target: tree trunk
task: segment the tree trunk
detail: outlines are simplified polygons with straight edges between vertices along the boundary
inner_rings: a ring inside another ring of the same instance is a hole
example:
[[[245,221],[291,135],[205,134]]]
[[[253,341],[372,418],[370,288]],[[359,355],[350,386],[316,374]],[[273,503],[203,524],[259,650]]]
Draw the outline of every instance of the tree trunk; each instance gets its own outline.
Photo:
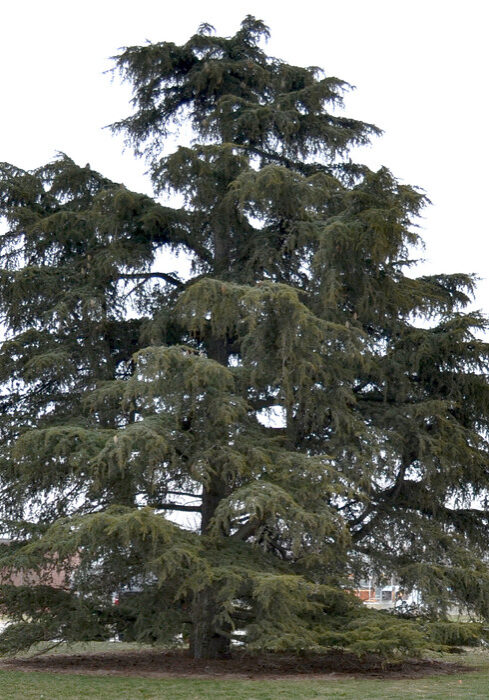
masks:
[[[194,601],[193,622],[193,628],[190,643],[190,652],[194,659],[213,659],[227,657],[230,653],[230,636],[225,631],[217,629],[216,620],[216,616],[218,613],[218,606],[215,599],[215,590],[211,587],[207,587],[197,594]]]
[[[231,629],[229,625],[225,626],[216,619],[219,613],[219,607],[215,586],[208,586],[197,593],[193,601],[193,624],[190,642],[190,654],[197,659],[209,659],[220,658],[230,655],[230,635]],[[226,495],[226,483],[216,474],[203,489],[201,511],[201,535],[207,535],[213,517],[220,502]],[[223,338],[208,337],[206,341],[206,348],[208,357],[226,366],[228,361],[228,353],[227,340]],[[218,243],[216,242],[216,257],[219,258]]]
[[[216,589],[212,586],[208,586],[196,594],[193,603],[193,626],[190,643],[190,651],[193,657],[197,659],[209,658],[209,659],[226,657],[230,652],[230,627],[224,628],[223,624],[216,621],[219,613],[219,604],[216,598]],[[202,498],[202,514],[201,529],[203,536],[207,533],[213,516],[220,501],[225,495],[225,483],[216,476],[204,490]]]

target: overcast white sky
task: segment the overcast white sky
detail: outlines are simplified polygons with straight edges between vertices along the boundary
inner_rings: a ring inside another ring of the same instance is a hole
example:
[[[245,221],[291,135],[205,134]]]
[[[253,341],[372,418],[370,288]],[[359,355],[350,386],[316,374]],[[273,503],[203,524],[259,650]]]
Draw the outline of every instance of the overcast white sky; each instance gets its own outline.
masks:
[[[122,142],[101,127],[128,114],[129,90],[103,73],[111,66],[109,59],[121,46],[166,40],[184,42],[203,20],[212,23],[220,34],[232,34],[248,12],[266,21],[273,33],[267,51],[287,61],[303,65],[316,65],[358,87],[346,100],[346,114],[378,124],[386,134],[356,156],[373,167],[386,164],[402,181],[423,187],[434,204],[426,211],[422,231],[426,243],[424,272],[472,271],[484,278],[489,277],[489,218],[487,214],[487,164],[489,160],[489,110],[487,70],[489,3],[485,0],[409,0],[332,0],[291,2],[272,0],[185,1],[141,0],[86,0],[80,3],[56,0],[17,0],[17,4],[3,2],[0,31],[2,110],[0,136],[0,159],[28,169],[46,163],[59,150],[135,190],[151,192],[142,163],[135,160],[130,152],[121,153]],[[482,279],[475,305],[489,313],[489,281]]]

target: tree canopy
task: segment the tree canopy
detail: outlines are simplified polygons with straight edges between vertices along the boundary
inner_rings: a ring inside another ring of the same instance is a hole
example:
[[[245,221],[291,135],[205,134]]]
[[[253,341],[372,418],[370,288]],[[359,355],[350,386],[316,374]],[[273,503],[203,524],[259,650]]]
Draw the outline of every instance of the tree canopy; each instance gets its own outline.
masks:
[[[293,66],[267,55],[261,47],[269,29],[249,15],[233,37],[220,37],[206,24],[181,47],[169,42],[126,48],[115,59],[115,68],[133,88],[133,113],[113,126],[148,163],[156,198],[132,192],[64,156],[30,173],[5,163],[0,167],[0,210],[8,225],[0,240],[0,309],[6,334],[0,358],[0,504],[3,532],[13,540],[0,559],[3,569],[38,573],[34,584],[1,587],[2,605],[14,622],[0,635],[0,649],[19,649],[46,639],[97,639],[116,632],[145,643],[187,640],[196,658],[226,654],[234,637],[251,649],[349,648],[357,652],[415,650],[434,638],[426,623],[404,621],[366,610],[349,591],[362,575],[396,576],[403,586],[420,590],[429,619],[443,619],[454,603],[481,620],[489,618],[489,574],[486,566],[489,392],[486,377],[489,348],[480,338],[488,323],[481,314],[467,310],[476,280],[462,273],[415,277],[413,250],[421,244],[415,222],[427,200],[420,190],[399,182],[385,167],[376,172],[352,161],[353,149],[380,133],[375,126],[345,117],[340,109],[348,84],[317,69]],[[69,572],[69,586],[54,590],[47,579],[49,567]],[[188,278],[168,270],[176,252],[192,261]],[[191,129],[192,138],[168,153],[168,136]],[[119,606],[113,606],[113,593],[121,592]]]

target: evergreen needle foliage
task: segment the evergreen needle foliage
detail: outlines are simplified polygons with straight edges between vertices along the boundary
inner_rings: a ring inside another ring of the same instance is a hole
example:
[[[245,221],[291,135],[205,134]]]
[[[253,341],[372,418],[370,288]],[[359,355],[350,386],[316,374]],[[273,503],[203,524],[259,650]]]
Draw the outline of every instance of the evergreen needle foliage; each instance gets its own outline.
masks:
[[[144,642],[188,640],[196,658],[226,655],[233,637],[252,649],[320,649],[335,645],[356,651],[389,654],[474,636],[474,628],[429,623],[455,604],[483,621],[489,617],[489,573],[486,567],[489,392],[486,380],[489,346],[478,339],[488,323],[480,314],[466,311],[475,280],[467,275],[410,276],[411,252],[419,242],[415,222],[426,200],[417,189],[399,183],[387,169],[372,171],[349,160],[349,151],[379,133],[375,127],[339,114],[347,84],[314,68],[295,67],[265,55],[260,43],[269,33],[263,23],[248,16],[234,37],[218,38],[206,24],[182,47],[168,42],[124,49],[116,58],[116,68],[133,87],[133,114],[113,126],[149,163],[156,194],[177,193],[183,206],[167,206],[75,164],[65,155],[31,173],[3,163],[0,173],[0,203],[8,228],[1,236],[0,309],[6,333],[0,358],[2,529],[13,541],[3,554],[2,606],[13,622],[0,636],[0,649],[13,651],[48,639],[80,640],[119,635]],[[359,576],[397,576],[405,588],[419,588],[429,615],[421,620],[401,620],[366,610],[349,591]],[[187,255],[193,266],[188,280],[168,271],[171,251]],[[193,141],[168,153],[165,139],[183,124]],[[69,587],[53,589],[50,577],[57,568],[69,573]],[[7,572],[22,570],[26,586],[9,586]],[[113,593],[120,592],[120,606],[112,605]]]

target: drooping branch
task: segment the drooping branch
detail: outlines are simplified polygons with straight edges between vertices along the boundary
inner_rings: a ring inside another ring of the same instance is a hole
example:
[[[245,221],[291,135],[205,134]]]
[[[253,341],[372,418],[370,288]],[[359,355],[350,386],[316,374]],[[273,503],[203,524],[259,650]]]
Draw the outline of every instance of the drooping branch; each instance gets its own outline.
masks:
[[[172,275],[167,273],[161,272],[140,272],[138,273],[123,273],[119,275],[119,279],[141,279],[145,280],[154,279],[162,279],[178,288],[182,289],[185,285],[183,283]]]

